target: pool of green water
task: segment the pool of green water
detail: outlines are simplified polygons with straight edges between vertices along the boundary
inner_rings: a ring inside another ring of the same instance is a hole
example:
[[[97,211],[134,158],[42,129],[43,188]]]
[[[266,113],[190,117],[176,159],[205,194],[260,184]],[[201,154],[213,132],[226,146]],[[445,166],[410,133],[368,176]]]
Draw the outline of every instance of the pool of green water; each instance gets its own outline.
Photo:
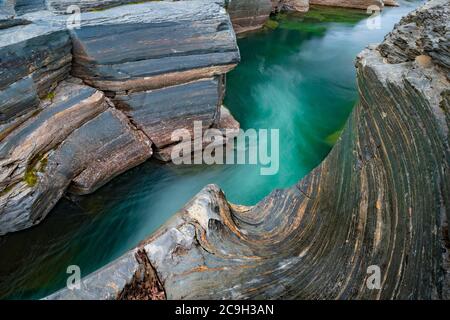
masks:
[[[324,159],[337,139],[357,99],[354,62],[356,56],[367,44],[380,42],[401,17],[418,5],[419,1],[403,2],[400,8],[386,8],[382,13],[379,30],[367,27],[368,15],[362,11],[324,8],[313,8],[308,14],[293,16],[280,15],[269,22],[264,30],[249,35],[238,40],[242,58],[241,64],[228,75],[225,103],[244,129],[280,129],[280,157],[278,175],[262,176],[258,165],[203,165],[183,166],[165,165],[150,161],[120,176],[94,194],[74,200],[63,199],[40,226],[0,238],[0,298],[41,298],[64,286],[67,278],[66,270],[69,265],[78,265],[85,276],[115,259],[150,235],[208,183],[216,183],[222,188],[231,202],[249,205],[255,204],[274,189],[289,187],[301,179]]]

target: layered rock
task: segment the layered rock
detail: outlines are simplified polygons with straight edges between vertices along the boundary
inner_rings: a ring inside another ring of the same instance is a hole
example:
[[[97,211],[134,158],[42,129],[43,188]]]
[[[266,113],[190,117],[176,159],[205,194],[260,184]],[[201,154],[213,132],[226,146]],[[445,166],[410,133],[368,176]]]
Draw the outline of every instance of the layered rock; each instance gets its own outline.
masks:
[[[84,280],[82,290],[63,290],[49,297],[55,299],[118,298],[127,287],[123,276],[115,277],[124,265],[136,265],[135,253],[145,253],[169,299],[278,299],[446,299],[450,298],[448,225],[450,196],[450,152],[448,139],[450,96],[446,67],[442,65],[443,57],[430,57],[425,64],[421,59],[389,63],[398,56],[398,49],[389,45],[396,42],[404,44],[400,30],[405,23],[416,24],[417,33],[409,34],[416,39],[429,39],[426,28],[420,28],[422,13],[444,17],[432,21],[432,30],[448,29],[448,1],[433,0],[425,7],[404,19],[380,46],[364,50],[356,59],[360,102],[354,110],[338,142],[324,162],[294,187],[284,190],[277,190],[254,207],[237,206],[227,202],[223,193],[216,186],[208,186],[158,231],[134,250]],[[367,284],[373,266],[380,268],[380,288],[370,288]],[[445,52],[443,41],[436,41],[434,52]],[[132,279],[136,272],[131,268],[125,279]],[[412,46],[417,43],[406,41]]]
[[[1,169],[0,182],[0,234],[22,229],[40,222],[58,201],[73,181],[72,190],[80,194],[93,192],[119,174],[147,160],[152,154],[151,143],[145,135],[133,127],[125,115],[110,106],[103,93],[72,80],[63,82],[57,89],[53,101],[39,113],[23,123],[4,139],[0,142],[0,165]]]
[[[74,47],[74,65],[72,74],[94,87],[107,92],[120,109],[124,111],[134,124],[144,132],[155,144],[156,148],[160,150],[176,142],[171,140],[171,134],[174,129],[187,129],[192,131],[194,121],[202,121],[204,128],[208,128],[218,121],[224,92],[223,75],[234,67],[240,59],[235,37],[230,21],[223,8],[216,4],[210,4],[206,7],[203,1],[189,1],[174,3],[151,3],[137,6],[124,6],[98,13],[86,14],[82,16],[83,28],[73,31]],[[111,48],[111,43],[121,44]]]
[[[0,62],[0,125],[10,121],[38,107],[39,98],[43,98],[56,87],[58,83],[68,76],[71,66],[71,52],[72,46],[68,33],[63,29],[49,25],[38,25],[31,24],[23,26],[17,26],[0,31],[0,54],[2,58]]]
[[[261,28],[267,20],[269,16],[272,11],[272,0],[234,0],[229,2],[228,7],[228,11],[233,24],[233,26],[237,34],[254,30]]]
[[[224,74],[235,66],[240,57],[230,20],[222,4],[200,0],[181,3],[162,2],[122,6],[108,10],[84,14],[81,19],[82,27],[69,32],[66,28],[67,17],[47,11],[39,11],[25,14],[27,25],[8,24],[0,35],[0,235],[30,227],[40,222],[67,191],[81,195],[93,192],[121,173],[148,160],[155,149],[162,159],[170,162],[169,152],[177,141],[171,141],[171,132],[177,129],[192,129],[194,121],[201,121],[204,128],[216,127],[220,123],[233,124],[230,113],[220,116],[224,90]],[[42,9],[37,2],[9,1],[21,14]],[[103,5],[123,3],[112,1]]]

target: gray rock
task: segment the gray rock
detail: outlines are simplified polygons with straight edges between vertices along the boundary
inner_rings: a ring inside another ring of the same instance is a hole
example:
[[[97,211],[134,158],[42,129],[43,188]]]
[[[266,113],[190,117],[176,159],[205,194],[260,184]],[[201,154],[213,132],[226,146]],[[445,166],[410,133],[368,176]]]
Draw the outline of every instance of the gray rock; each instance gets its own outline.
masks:
[[[381,9],[385,6],[384,5],[383,0],[309,0],[310,5],[317,5],[330,6],[339,7],[352,8],[366,10],[371,6],[375,6]]]
[[[74,65],[73,74],[93,86],[103,90],[116,92],[128,90],[141,91],[158,88],[222,74],[231,69],[239,60],[239,54],[231,24],[225,10],[216,4],[205,6],[203,1],[188,1],[184,2],[167,3],[163,2],[124,6],[100,12],[82,14],[82,28],[73,30],[74,50]],[[111,46],[112,42],[118,45]]]
[[[188,129],[193,136],[193,121],[201,121],[204,129],[212,126],[219,109],[218,101],[219,103],[218,80],[211,79],[193,82],[186,84],[145,92],[134,93],[124,96],[116,96],[117,106],[126,113],[129,118],[133,119],[133,123],[147,135],[155,144],[157,148],[162,148],[177,141],[171,141],[171,135],[174,129]]]
[[[108,108],[104,95],[94,89],[82,85],[63,83],[57,91],[54,100],[50,105],[41,106],[42,111],[22,123],[0,141],[0,235],[29,227],[40,222],[57,202],[63,194],[71,180],[78,172],[71,173],[69,170],[65,170],[66,166],[73,166],[79,170],[87,167],[85,163],[79,164],[76,157],[59,161],[52,162],[53,157],[58,156],[54,151],[72,132]]]
[[[68,33],[63,29],[46,24],[40,25],[30,24],[13,27],[0,31],[0,98],[0,125],[36,108],[37,104],[37,97],[43,98],[56,87],[58,83],[68,76],[71,65],[71,42]]]
[[[101,270],[83,279],[81,283],[81,289],[64,289],[49,296],[44,300],[92,300],[97,299],[108,300],[112,300],[116,299],[126,286],[128,284],[132,282],[135,274],[140,271],[141,267],[135,256],[138,251],[134,250],[127,253],[112,264],[106,266]]]
[[[254,30],[261,28],[268,19],[273,9],[271,0],[233,0],[228,3],[228,11],[230,15],[234,28],[237,34],[246,32]]]
[[[93,192],[120,174],[148,160],[152,155],[152,143],[143,133],[132,126],[127,117],[121,112],[111,107],[110,109],[84,125],[73,133],[60,147],[58,163],[70,164],[71,167],[75,167],[77,173],[83,170],[73,179],[70,191],[77,194],[88,194]]]
[[[402,19],[400,23],[385,39],[379,48],[382,56],[386,58],[389,63],[397,63],[413,61],[419,56],[423,55],[431,57],[434,63],[438,64],[445,69],[450,69],[450,8],[447,0],[441,0],[437,1],[432,1]]]

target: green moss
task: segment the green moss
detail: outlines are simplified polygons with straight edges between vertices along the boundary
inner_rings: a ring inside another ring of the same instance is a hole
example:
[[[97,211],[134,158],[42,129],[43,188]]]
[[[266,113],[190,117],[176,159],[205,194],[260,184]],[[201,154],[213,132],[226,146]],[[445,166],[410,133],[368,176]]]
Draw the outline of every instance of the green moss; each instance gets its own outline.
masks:
[[[25,172],[24,178],[24,182],[30,187],[34,187],[37,183],[38,180],[37,175],[37,170],[33,168],[28,167]]]
[[[333,146],[337,141],[341,135],[342,133],[342,129],[331,134],[325,138],[325,141],[328,145]]]
[[[49,92],[43,99],[43,100],[47,100],[50,101],[54,99],[56,95],[55,92]]]
[[[24,176],[24,181],[29,187],[33,187],[37,184],[38,180],[38,173],[42,173],[45,172],[47,164],[48,164],[48,160],[46,157],[42,157],[33,162],[33,165],[29,165],[26,170]]]
[[[265,27],[270,29],[273,30],[278,28],[279,24],[277,21],[270,19],[265,23]]]
[[[354,24],[366,18],[367,18],[368,14],[362,10],[345,8],[331,7],[316,6],[312,6],[310,10],[305,14],[305,20],[314,20],[314,22],[319,22],[328,23],[330,22],[335,23],[339,23]]]

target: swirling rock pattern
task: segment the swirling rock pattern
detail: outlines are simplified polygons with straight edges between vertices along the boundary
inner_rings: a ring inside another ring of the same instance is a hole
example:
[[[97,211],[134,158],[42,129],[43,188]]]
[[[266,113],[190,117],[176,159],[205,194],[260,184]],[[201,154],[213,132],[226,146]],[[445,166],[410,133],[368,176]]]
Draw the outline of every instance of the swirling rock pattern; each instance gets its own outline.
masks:
[[[125,260],[129,264],[135,263],[135,253],[144,251],[156,272],[168,299],[262,299],[293,298],[310,299],[449,299],[449,247],[448,228],[450,193],[448,128],[450,123],[448,114],[450,86],[440,58],[431,57],[425,65],[420,59],[390,64],[387,57],[397,55],[397,49],[389,49],[389,44],[403,27],[400,23],[381,46],[368,48],[359,55],[356,63],[360,102],[354,110],[340,139],[324,162],[293,188],[275,191],[253,208],[228,204],[223,193],[215,186],[208,186],[157,232],[121,259],[83,280],[83,289],[78,291],[61,290],[48,299],[79,299],[104,297],[103,290],[110,290],[106,283],[118,284],[116,297],[123,295],[122,277],[116,280],[114,276]],[[435,31],[449,26],[448,1],[434,0],[402,21],[421,24],[416,18],[424,11],[433,16],[444,15],[443,19],[435,19],[431,22]],[[368,277],[367,268],[373,265],[379,266],[381,273],[381,289],[370,290],[366,285]],[[422,39],[428,37],[423,28],[414,28],[423,33],[410,36]],[[435,41],[437,47],[445,44],[441,41]]]

